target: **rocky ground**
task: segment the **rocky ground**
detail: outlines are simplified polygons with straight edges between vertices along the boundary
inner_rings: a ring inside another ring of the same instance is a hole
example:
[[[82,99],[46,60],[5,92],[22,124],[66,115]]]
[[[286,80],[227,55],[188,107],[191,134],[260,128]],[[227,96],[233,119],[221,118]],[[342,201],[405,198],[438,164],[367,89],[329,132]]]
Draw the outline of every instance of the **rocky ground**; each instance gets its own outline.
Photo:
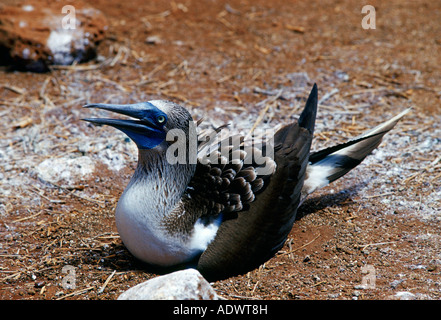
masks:
[[[409,107],[414,109],[385,138],[377,151],[345,177],[320,191],[305,203],[283,249],[271,260],[248,274],[213,283],[217,295],[228,299],[439,299],[441,295],[440,221],[441,217],[441,137],[440,112],[441,88],[440,60],[441,4],[435,1],[369,1],[376,9],[376,30],[362,28],[362,6],[359,1],[214,1],[173,0],[148,2],[137,0],[124,2],[99,0],[92,3],[107,17],[109,25],[95,60],[72,66],[53,66],[48,73],[16,72],[5,66],[0,69],[0,299],[116,299],[124,290],[157,275],[148,272],[123,246],[116,230],[113,213],[118,198],[132,174],[136,159],[136,147],[124,135],[111,128],[97,128],[79,120],[103,112],[81,109],[88,102],[126,103],[155,99],[171,99],[188,107],[197,118],[204,117],[206,127],[231,122],[231,130],[247,132],[256,124],[261,128],[272,128],[296,119],[313,82],[318,83],[320,103],[313,149],[317,149],[347,140]]]

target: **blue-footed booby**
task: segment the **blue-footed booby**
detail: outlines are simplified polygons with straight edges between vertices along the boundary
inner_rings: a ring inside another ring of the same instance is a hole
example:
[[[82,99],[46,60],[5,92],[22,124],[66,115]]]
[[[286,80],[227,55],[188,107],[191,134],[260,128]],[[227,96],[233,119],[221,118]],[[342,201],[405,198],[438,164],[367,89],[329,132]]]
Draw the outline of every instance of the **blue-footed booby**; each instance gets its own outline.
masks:
[[[283,245],[294,223],[297,209],[309,194],[339,178],[355,167],[380,144],[384,135],[393,128],[409,109],[380,125],[348,142],[315,152],[310,151],[314,131],[318,100],[318,88],[314,84],[303,111],[297,121],[283,126],[275,134],[272,140],[257,146],[246,147],[242,137],[236,148],[229,138],[223,140],[208,151],[201,147],[192,116],[185,108],[173,102],[160,100],[125,105],[103,104],[89,104],[84,107],[102,109],[125,115],[135,119],[83,119],[95,124],[112,126],[122,131],[135,142],[139,150],[137,167],[130,181],[119,199],[115,213],[117,229],[125,246],[137,258],[151,265],[165,268],[174,266],[195,267],[210,281],[222,279],[251,271],[271,258]],[[169,156],[180,152],[183,156],[180,162]]]

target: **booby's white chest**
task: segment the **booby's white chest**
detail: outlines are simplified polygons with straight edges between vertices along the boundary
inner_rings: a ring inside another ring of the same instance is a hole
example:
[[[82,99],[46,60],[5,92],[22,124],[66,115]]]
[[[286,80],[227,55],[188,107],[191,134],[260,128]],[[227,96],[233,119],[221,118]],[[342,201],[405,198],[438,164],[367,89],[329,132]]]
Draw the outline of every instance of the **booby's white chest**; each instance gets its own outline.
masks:
[[[151,189],[139,184],[133,184],[126,189],[119,200],[116,210],[116,223],[118,231],[124,244],[133,255],[146,263],[163,266],[169,266],[186,262],[191,260],[203,252],[214,238],[217,232],[220,223],[220,219],[210,224],[205,225],[198,219],[190,232],[185,234],[183,233],[171,232],[166,227],[163,221],[169,209],[165,205],[159,208],[153,206],[152,196],[156,197],[154,202],[157,204],[163,201],[157,198],[162,196],[163,192],[158,192],[153,195],[147,195],[145,191]]]

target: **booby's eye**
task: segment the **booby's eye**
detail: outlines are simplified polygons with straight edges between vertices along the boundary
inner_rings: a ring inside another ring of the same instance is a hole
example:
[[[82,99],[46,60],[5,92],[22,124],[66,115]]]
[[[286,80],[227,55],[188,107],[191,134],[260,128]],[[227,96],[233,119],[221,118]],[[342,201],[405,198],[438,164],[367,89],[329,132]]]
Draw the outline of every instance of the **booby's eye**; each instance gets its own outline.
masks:
[[[166,120],[165,116],[164,116],[161,115],[157,117],[157,121],[159,124],[163,124],[167,121]]]

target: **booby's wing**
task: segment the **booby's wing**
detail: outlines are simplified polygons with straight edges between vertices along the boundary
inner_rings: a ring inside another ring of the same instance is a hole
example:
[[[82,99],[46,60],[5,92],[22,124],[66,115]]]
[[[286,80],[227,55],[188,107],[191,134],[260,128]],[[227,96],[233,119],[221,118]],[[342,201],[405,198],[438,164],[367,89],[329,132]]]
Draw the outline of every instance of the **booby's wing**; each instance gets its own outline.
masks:
[[[407,114],[411,108],[405,110],[396,116],[353,139],[345,143],[339,144],[310,154],[309,161],[302,193],[302,202],[310,194],[316,190],[323,187],[336,180],[347,173],[359,164],[381,143],[383,136],[393,128],[403,116]]]
[[[306,103],[305,108],[298,121],[281,128],[274,136],[274,159],[276,166],[275,171],[262,177],[263,186],[252,183],[261,178],[257,176],[251,183],[242,177],[236,178],[229,186],[230,193],[237,188],[248,192],[239,192],[242,206],[241,210],[228,214],[221,224],[214,239],[200,257],[196,268],[209,280],[220,279],[247,272],[257,267],[276,253],[283,245],[293,225],[299,201],[312,140],[317,106],[317,88],[315,84]],[[242,166],[239,175],[246,174],[247,168]],[[248,183],[251,187],[251,191],[255,196],[249,196],[249,188],[244,188]],[[253,186],[261,188],[253,191]],[[235,211],[241,208],[240,207],[234,207]],[[250,181],[255,177],[251,174]],[[224,168],[221,172],[225,172]]]
[[[274,173],[276,166],[273,155],[267,154],[268,142],[264,140],[260,141],[249,140],[245,141],[245,137],[239,133],[222,139],[219,133],[229,124],[225,124],[211,130],[202,130],[198,131],[197,158],[197,164],[195,172],[182,199],[182,203],[186,211],[198,218],[205,217],[208,223],[212,218],[216,219],[220,213],[226,214],[243,210],[250,203],[254,201],[257,194],[262,191],[268,178]],[[202,119],[196,122],[196,127],[202,123]]]
[[[243,140],[243,136],[237,136],[225,139],[215,145],[217,148],[207,153],[203,153],[198,159],[196,170],[186,190],[186,196],[183,200],[186,209],[199,212],[199,217],[203,216],[216,218],[221,213],[225,214],[240,211],[248,207],[246,206],[254,201],[259,192],[263,189],[270,176],[274,173],[276,166],[274,159],[269,156],[265,156],[261,153],[265,152],[266,144],[262,144],[260,148],[256,146],[247,146]],[[229,140],[235,140],[240,142],[236,145]]]

